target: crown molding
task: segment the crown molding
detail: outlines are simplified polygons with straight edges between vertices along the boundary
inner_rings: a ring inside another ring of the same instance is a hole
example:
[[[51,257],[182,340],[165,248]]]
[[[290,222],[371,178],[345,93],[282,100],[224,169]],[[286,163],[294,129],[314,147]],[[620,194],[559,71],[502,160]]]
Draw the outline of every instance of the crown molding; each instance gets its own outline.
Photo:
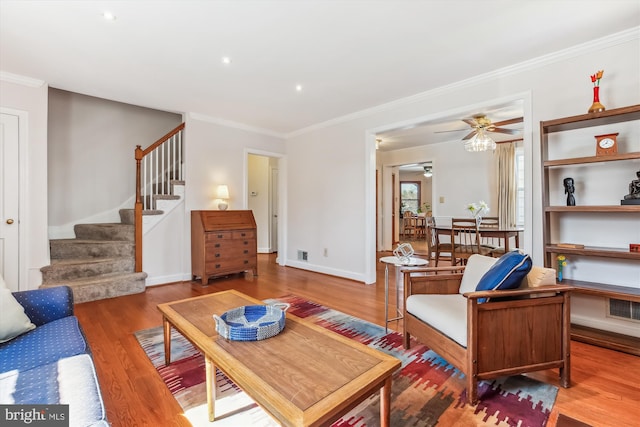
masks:
[[[246,124],[218,117],[214,117],[199,113],[190,112],[189,117],[195,120],[211,123],[223,126],[242,130],[278,138],[283,139],[285,138],[285,134],[273,131],[272,130],[253,126]]]
[[[11,73],[3,71],[0,71],[0,80],[7,82],[21,85],[29,87],[36,88],[42,87],[45,83],[45,81],[29,77]]]
[[[587,42],[545,55],[492,71],[447,85],[439,87],[407,97],[345,115],[290,132],[284,135],[285,138],[290,138],[345,122],[354,120],[390,110],[428,99],[432,97],[483,83],[494,79],[519,73],[575,57],[593,51],[640,39],[640,25],[605,37]]]

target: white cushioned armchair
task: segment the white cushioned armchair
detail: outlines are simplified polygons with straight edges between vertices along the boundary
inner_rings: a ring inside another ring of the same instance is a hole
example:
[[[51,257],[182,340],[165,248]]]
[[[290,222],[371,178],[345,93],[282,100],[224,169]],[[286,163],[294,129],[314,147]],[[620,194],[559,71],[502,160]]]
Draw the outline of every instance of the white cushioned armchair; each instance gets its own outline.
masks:
[[[466,375],[468,398],[473,405],[478,401],[478,381],[493,378],[559,367],[560,383],[564,388],[570,386],[570,287],[555,284],[555,270],[534,266],[517,289],[476,291],[476,287],[483,276],[498,259],[480,255],[473,255],[466,266],[415,269],[404,271],[404,347],[409,348],[411,335],[440,355]]]

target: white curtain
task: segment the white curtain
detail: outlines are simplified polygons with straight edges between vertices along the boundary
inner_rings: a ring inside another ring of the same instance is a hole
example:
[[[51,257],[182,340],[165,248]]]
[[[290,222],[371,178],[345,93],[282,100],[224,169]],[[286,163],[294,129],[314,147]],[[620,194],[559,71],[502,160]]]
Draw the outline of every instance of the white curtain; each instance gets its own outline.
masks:
[[[498,174],[497,184],[498,204],[498,216],[500,227],[516,227],[516,204],[517,188],[515,164],[515,143],[506,143],[498,144],[495,154],[496,163]]]

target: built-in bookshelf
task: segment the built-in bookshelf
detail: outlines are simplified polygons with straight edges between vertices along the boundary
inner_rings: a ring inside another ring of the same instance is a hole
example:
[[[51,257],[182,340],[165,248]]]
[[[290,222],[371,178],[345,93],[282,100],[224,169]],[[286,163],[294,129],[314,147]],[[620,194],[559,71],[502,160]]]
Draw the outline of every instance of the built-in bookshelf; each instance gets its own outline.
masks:
[[[595,151],[595,140],[578,137],[572,139],[571,132],[628,122],[636,122],[640,127],[640,104],[602,112],[549,120],[540,123],[542,170],[543,241],[544,263],[546,267],[557,268],[557,254],[569,255],[573,258],[595,258],[601,263],[613,263],[623,260],[640,263],[640,252],[632,252],[629,247],[608,247],[604,245],[577,245],[573,247],[562,245],[557,236],[562,233],[562,226],[574,220],[586,221],[590,218],[601,223],[596,227],[576,233],[570,241],[577,242],[583,241],[585,234],[598,230],[608,230],[607,221],[618,221],[623,217],[627,222],[632,215],[634,224],[640,224],[640,205],[627,205],[617,204],[566,206],[558,203],[558,199],[550,197],[550,188],[563,187],[558,177],[562,175],[559,171],[579,169],[581,174],[588,175],[590,170],[604,163],[619,162],[621,166],[632,162],[632,166],[626,166],[627,169],[635,167],[640,156],[640,151],[629,151],[606,155],[580,156],[562,158],[555,149],[554,156],[550,158],[553,143],[552,135],[561,132],[572,147],[587,144],[593,145]],[[606,331],[576,325],[572,338],[640,355],[640,339]],[[563,279],[563,284],[574,286],[576,292],[599,297],[620,299],[640,303],[640,289],[595,281]],[[615,267],[611,266],[611,271],[615,271]]]

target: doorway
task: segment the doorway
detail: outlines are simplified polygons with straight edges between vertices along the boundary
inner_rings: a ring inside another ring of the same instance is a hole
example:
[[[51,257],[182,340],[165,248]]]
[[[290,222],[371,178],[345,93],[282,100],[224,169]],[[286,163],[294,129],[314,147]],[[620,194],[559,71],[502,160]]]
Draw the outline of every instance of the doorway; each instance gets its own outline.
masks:
[[[392,188],[399,192],[399,167],[413,162],[418,164],[432,161],[437,167],[432,170],[432,211],[436,220],[445,221],[456,215],[464,215],[464,206],[478,197],[476,187],[483,186],[482,198],[489,197],[490,187],[485,183],[492,179],[490,173],[478,172],[474,175],[473,171],[489,160],[481,156],[490,157],[491,153],[474,156],[458,155],[459,151],[454,151],[455,144],[462,145],[465,137],[470,133],[469,124],[459,119],[474,115],[480,111],[489,115],[495,121],[508,121],[516,117],[524,117],[520,125],[513,120],[512,128],[519,128],[523,142],[524,176],[520,205],[525,224],[524,239],[524,250],[530,250],[531,240],[531,171],[529,167],[531,155],[531,93],[521,93],[515,95],[461,108],[378,127],[367,131],[367,146],[376,161],[371,162],[382,172],[380,215],[377,240],[380,250],[391,251],[399,241],[401,230],[394,227],[400,223],[399,195],[392,199]],[[464,179],[460,172],[469,172],[470,177]],[[391,183],[394,176],[397,183]],[[513,138],[509,134],[504,138]],[[496,140],[502,135],[495,135]]]
[[[410,243],[417,255],[428,255],[427,234],[426,226],[427,222],[426,218],[432,215],[432,209],[433,203],[432,199],[433,189],[432,171],[433,165],[431,161],[415,164],[407,164],[398,166],[398,179],[397,192],[399,201],[396,214],[397,222],[394,226],[399,232],[394,237],[395,244]]]
[[[284,228],[283,223],[283,213],[282,181],[281,177],[285,168],[285,161],[283,155],[253,150],[247,150],[245,158],[245,178],[246,182],[245,189],[246,194],[245,201],[245,207],[253,212],[257,227],[257,245],[258,253],[279,254],[286,250],[283,243]],[[279,256],[274,257],[276,263],[283,265],[286,256]]]

